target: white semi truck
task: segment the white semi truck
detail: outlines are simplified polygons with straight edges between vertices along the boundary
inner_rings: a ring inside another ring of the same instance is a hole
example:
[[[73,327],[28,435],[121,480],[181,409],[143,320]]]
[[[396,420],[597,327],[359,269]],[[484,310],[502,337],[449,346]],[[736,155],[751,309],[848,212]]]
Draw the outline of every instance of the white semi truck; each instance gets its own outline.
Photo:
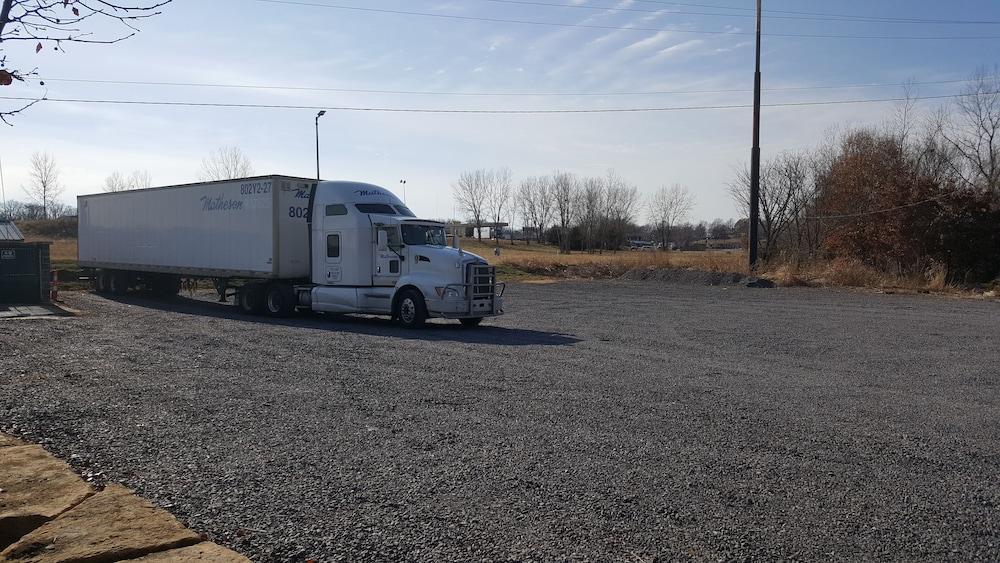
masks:
[[[162,295],[176,295],[184,278],[213,279],[224,299],[227,288],[235,289],[235,303],[243,312],[281,317],[299,310],[388,315],[407,327],[419,327],[430,317],[459,319],[464,325],[477,326],[484,317],[503,314],[504,284],[496,281],[495,268],[478,256],[449,245],[444,223],[419,219],[394,195],[383,187],[357,182],[323,181],[276,175],[79,196],[79,266],[92,270],[95,288],[99,293],[122,294],[136,288]]]

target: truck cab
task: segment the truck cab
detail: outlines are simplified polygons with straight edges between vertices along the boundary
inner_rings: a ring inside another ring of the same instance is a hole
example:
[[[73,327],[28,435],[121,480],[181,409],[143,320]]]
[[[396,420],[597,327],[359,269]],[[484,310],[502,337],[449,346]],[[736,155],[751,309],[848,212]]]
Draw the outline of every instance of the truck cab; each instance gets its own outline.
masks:
[[[316,184],[310,195],[310,214],[308,219],[311,265],[311,283],[295,286],[297,306],[330,313],[360,313],[390,315],[406,327],[418,327],[431,317],[458,319],[465,325],[476,326],[484,317],[503,314],[503,284],[497,282],[494,268],[479,256],[449,245],[444,223],[416,218],[413,212],[390,191],[375,185],[352,182],[323,181]]]

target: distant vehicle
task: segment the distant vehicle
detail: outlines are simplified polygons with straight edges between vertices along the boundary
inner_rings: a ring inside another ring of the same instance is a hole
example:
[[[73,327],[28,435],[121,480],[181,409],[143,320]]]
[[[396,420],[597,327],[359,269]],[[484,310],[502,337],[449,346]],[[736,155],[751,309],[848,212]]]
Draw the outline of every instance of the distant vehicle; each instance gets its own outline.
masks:
[[[419,219],[391,192],[379,186],[357,182],[323,181],[275,175],[92,195],[79,197],[79,264],[92,271],[98,293],[121,294],[140,287],[165,296],[178,293],[182,278],[213,278],[221,294],[234,287],[237,306],[246,313],[284,317],[298,310],[388,315],[408,327],[420,327],[428,317],[454,318],[471,327],[479,324],[484,317],[503,314],[503,284],[496,281],[495,268],[477,255],[448,246],[444,223]]]
[[[628,242],[628,250],[639,250],[655,246],[654,243],[649,241],[634,240]]]

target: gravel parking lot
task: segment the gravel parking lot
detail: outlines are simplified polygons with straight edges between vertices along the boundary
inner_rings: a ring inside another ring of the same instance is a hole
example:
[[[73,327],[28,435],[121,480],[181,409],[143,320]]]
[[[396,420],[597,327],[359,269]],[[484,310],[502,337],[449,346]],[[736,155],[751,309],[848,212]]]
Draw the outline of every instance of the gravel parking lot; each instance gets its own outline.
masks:
[[[1000,560],[1000,304],[994,302],[805,289],[762,290],[636,282],[569,282],[546,285],[515,284],[508,291],[508,314],[473,331],[445,322],[412,333],[380,319],[312,317],[278,322],[242,317],[224,305],[186,299],[163,303],[138,296],[112,300],[90,294],[67,294],[68,303],[84,313],[74,319],[0,322],[0,428],[44,444],[86,474],[125,484],[224,544],[262,561],[400,559],[419,560],[896,559]]]

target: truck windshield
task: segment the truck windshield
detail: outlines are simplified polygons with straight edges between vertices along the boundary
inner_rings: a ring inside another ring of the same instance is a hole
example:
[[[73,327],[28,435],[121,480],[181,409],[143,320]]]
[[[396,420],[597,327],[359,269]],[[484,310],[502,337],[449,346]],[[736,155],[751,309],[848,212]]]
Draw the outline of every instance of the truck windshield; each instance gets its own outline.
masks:
[[[403,224],[401,226],[403,242],[407,245],[422,245],[447,246],[447,241],[444,226],[425,225]]]

